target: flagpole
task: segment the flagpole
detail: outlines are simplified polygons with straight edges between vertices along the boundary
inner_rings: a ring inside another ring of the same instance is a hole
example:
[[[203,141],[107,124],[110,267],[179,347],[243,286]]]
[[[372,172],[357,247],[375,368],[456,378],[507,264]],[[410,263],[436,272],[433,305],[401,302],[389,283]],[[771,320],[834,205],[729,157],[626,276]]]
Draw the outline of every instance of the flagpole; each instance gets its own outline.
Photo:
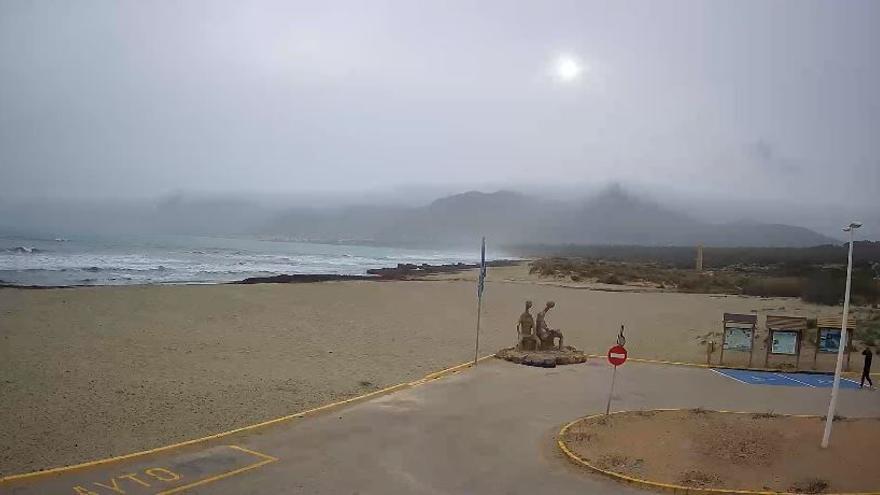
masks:
[[[479,352],[479,345],[480,323],[480,318],[482,297],[480,293],[478,296],[478,311],[476,329],[476,339],[474,360],[473,364],[476,365],[478,360]]]
[[[481,315],[482,295],[484,287],[484,283],[486,274],[485,249],[485,237],[483,237],[481,247],[481,255],[480,272],[478,278],[478,305],[476,329],[475,352],[473,365],[476,366],[479,356],[479,343],[480,329]]]

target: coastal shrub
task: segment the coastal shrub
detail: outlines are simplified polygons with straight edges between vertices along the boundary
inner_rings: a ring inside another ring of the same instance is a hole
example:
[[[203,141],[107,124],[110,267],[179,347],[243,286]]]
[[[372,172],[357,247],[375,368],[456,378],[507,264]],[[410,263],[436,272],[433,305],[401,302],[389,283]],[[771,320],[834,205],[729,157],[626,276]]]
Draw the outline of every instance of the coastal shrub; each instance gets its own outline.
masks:
[[[684,292],[697,293],[720,293],[735,294],[739,293],[739,289],[737,285],[738,278],[725,273],[720,273],[706,272],[700,273],[692,272],[681,272],[680,277],[676,284],[678,288]]]
[[[877,303],[880,299],[880,280],[874,278],[873,270],[869,267],[861,267],[853,269],[852,280],[851,295],[853,303],[859,305],[867,305]]]
[[[776,278],[750,278],[745,280],[742,286],[743,294],[747,295],[763,297],[800,297],[803,292],[803,279],[796,277],[778,277]]]
[[[836,269],[824,269],[813,273],[806,278],[801,296],[804,301],[818,304],[829,305],[838,305],[842,299],[845,285],[845,275],[842,270]]]
[[[804,248],[738,247],[725,248],[708,246],[704,248],[704,268],[718,269],[736,266],[748,267],[753,266],[772,267],[779,270],[778,274],[785,276],[806,276],[814,267],[833,264],[845,265],[848,247],[842,243],[835,245],[827,245]],[[661,263],[665,266],[686,269],[693,269],[697,249],[693,246],[644,246],[622,245],[587,245],[569,244],[565,245],[550,245],[510,246],[511,251],[526,257],[558,257],[638,263]],[[880,241],[856,241],[854,247],[854,261],[857,267],[880,260]]]
[[[554,257],[535,260],[530,263],[530,273],[545,277],[568,279],[575,281],[593,281],[617,285],[635,282],[643,282],[688,293],[725,294],[739,294],[763,297],[800,297],[807,302],[828,305],[835,305],[841,303],[845,282],[845,268],[840,266],[824,267],[810,264],[804,260],[797,259],[770,266],[740,264],[730,265],[722,269],[697,272],[693,269],[676,267],[659,261],[649,262],[620,261],[590,258],[568,258]],[[857,305],[867,305],[880,303],[880,280],[875,279],[872,267],[866,264],[854,267],[852,285],[852,302]]]
[[[831,305],[838,305],[843,301],[846,281],[846,272],[844,267],[834,268],[818,268],[805,278],[801,297],[804,301],[818,304]],[[870,267],[862,266],[853,269],[851,288],[851,300],[854,305],[865,305],[874,304],[880,301],[880,281],[876,280]]]
[[[752,418],[755,419],[771,419],[779,417],[780,415],[770,410],[770,411],[762,413],[756,413],[752,414]]]
[[[820,494],[825,492],[830,487],[830,483],[826,480],[817,478],[813,478],[796,482],[789,487],[789,491],[796,493],[813,494]]]
[[[598,279],[598,282],[605,284],[616,285],[621,285],[624,283],[618,275],[611,273]]]
[[[860,341],[866,346],[874,347],[880,339],[880,313],[872,313],[866,318],[858,322],[856,329],[854,333],[854,338]]]

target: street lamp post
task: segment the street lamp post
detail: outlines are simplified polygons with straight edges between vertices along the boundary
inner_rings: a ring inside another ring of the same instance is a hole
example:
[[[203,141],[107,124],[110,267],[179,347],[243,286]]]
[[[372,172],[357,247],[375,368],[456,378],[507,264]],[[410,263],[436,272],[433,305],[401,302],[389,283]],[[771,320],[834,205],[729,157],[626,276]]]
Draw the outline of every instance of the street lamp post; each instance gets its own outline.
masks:
[[[828,412],[826,418],[824,432],[821,444],[821,448],[827,448],[829,444],[832,426],[835,415],[840,383],[844,353],[847,347],[847,327],[850,297],[853,250],[854,230],[862,226],[860,222],[852,222],[842,230],[849,233],[848,261],[843,313],[841,328],[840,340],[838,346],[838,353],[834,378]]]

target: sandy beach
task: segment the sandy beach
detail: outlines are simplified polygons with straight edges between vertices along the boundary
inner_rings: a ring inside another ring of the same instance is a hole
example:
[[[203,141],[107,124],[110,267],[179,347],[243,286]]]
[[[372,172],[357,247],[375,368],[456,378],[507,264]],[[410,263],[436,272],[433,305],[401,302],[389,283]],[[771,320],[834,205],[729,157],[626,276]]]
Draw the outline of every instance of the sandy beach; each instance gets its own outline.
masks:
[[[472,272],[420,281],[361,281],[296,284],[107,287],[34,290],[0,289],[0,418],[0,475],[53,467],[162,445],[249,424],[417,378],[473,358],[476,299]],[[802,314],[809,316],[837,314],[838,309],[806,305],[799,300],[648,292],[612,292],[559,286],[534,280],[523,266],[491,270],[484,301],[481,355],[514,344],[515,324],[525,299],[557,301],[548,321],[565,332],[566,342],[591,353],[604,353],[622,323],[626,325],[630,356],[704,362],[706,358],[699,336],[719,329],[722,312]],[[763,364],[762,350],[754,354]]]

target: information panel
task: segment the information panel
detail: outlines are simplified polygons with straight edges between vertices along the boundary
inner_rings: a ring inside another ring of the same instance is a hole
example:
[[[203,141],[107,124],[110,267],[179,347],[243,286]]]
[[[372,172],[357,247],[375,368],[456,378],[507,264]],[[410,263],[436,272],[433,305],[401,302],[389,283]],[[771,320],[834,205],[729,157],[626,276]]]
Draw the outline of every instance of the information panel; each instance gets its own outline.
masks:
[[[772,354],[793,355],[797,354],[798,331],[782,331],[774,330],[772,333],[772,341],[771,352]]]
[[[841,334],[841,329],[830,329],[826,328],[819,330],[819,336],[818,351],[826,353],[835,353],[839,351]]]
[[[724,350],[742,351],[750,351],[752,347],[752,327],[727,327],[725,329]]]

